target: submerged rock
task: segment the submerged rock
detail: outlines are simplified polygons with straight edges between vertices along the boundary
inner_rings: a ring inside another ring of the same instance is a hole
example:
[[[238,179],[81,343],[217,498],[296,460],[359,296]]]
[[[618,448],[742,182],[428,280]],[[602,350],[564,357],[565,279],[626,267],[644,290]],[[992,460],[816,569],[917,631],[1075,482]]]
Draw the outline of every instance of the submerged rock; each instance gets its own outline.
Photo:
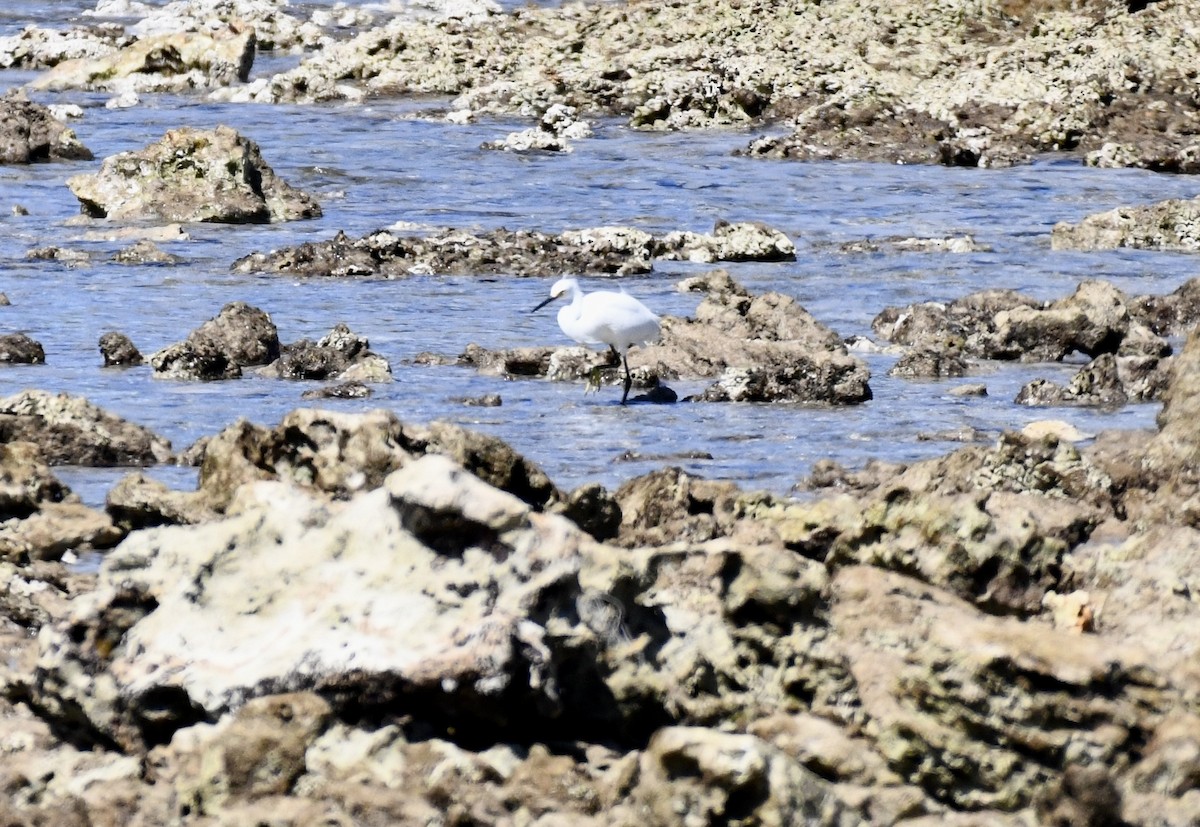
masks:
[[[172,457],[170,442],[147,429],[129,422],[96,406],[81,397],[29,389],[0,400],[0,442],[27,441],[38,445],[47,463],[102,467],[168,463]]]
[[[36,162],[68,160],[92,160],[92,153],[77,138],[72,130],[52,114],[48,108],[32,101],[20,90],[12,90],[0,97],[0,165],[25,164]]]
[[[317,217],[322,213],[314,198],[284,183],[264,161],[258,145],[225,125],[211,130],[184,128],[169,131],[161,140],[140,151],[120,153],[105,159],[98,173],[77,175],[68,180],[68,186],[79,200],[84,213],[96,218],[231,223],[264,223]]]
[[[1076,405],[1117,408],[1129,402],[1144,402],[1157,400],[1167,385],[1170,360],[1153,357],[1116,357],[1111,354],[1102,354],[1080,369],[1065,388],[1043,379],[1034,380],[1022,387],[1015,400],[1016,404],[1035,405]]]

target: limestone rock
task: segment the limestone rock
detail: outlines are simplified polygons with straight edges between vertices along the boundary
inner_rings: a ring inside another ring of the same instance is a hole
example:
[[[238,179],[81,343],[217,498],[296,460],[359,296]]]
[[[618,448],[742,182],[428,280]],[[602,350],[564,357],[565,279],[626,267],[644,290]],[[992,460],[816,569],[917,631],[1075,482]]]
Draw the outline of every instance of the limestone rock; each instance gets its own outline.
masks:
[[[1163,395],[1163,407],[1158,416],[1159,431],[1148,448],[1145,460],[1147,466],[1165,473],[1191,473],[1200,461],[1200,439],[1197,434],[1197,424],[1200,420],[1200,389],[1196,385],[1200,361],[1200,328],[1190,334],[1183,349],[1173,360],[1171,381]]]
[[[98,173],[76,175],[67,182],[87,215],[120,220],[181,221],[232,223],[262,223],[317,217],[322,213],[314,198],[284,183],[265,162],[257,144],[224,125],[209,131],[186,127],[169,131],[161,140],[139,151],[120,153],[105,159]]]
[[[795,259],[795,246],[782,232],[758,223],[718,223],[712,234],[676,232],[658,236],[630,227],[606,226],[565,231],[559,234],[501,229],[479,233],[448,229],[425,236],[401,235],[391,230],[382,230],[354,239],[341,232],[331,240],[245,256],[232,264],[236,271],[340,277],[371,275],[395,278],[428,273],[468,275],[489,274],[540,276],[551,273],[631,275],[651,271],[653,259],[708,261],[775,261]]]
[[[227,28],[222,31],[175,32],[141,38],[112,52],[95,57],[63,60],[31,83],[33,89],[56,91],[71,89],[172,92],[226,85],[247,80],[255,55],[255,34],[253,28]]]
[[[1130,308],[1134,302],[1109,283],[1096,280],[1084,280],[1072,295],[1046,304],[1011,291],[985,290],[945,304],[927,303],[887,309],[876,316],[871,325],[877,334],[897,344],[929,346],[936,342],[952,341],[960,343],[964,356],[987,359],[1031,361],[1058,361],[1075,351],[1093,357],[1110,352],[1122,356],[1166,356],[1170,351],[1169,345],[1137,319]]]
[[[199,528],[161,528],[138,532],[107,557],[97,591],[80,602],[73,613],[71,640],[57,635],[46,637],[35,690],[49,709],[78,707],[96,735],[134,748],[161,742],[177,729],[243,706],[250,698],[284,689],[321,691],[335,710],[408,707],[449,726],[528,727],[528,715],[513,719],[511,710],[533,704],[547,722],[560,714],[564,699],[584,690],[559,671],[585,630],[571,630],[569,601],[584,538],[568,521],[552,517],[532,518],[527,504],[491,487],[441,457],[425,457],[389,477],[385,486],[336,506],[275,482],[248,492],[237,516]],[[119,635],[103,670],[86,681],[66,681],[72,658],[98,665],[100,636]],[[554,633],[528,615],[528,607],[540,604],[562,622],[546,617]],[[492,587],[461,591],[485,573]],[[292,596],[280,601],[269,592],[283,584]],[[293,601],[309,594],[310,609]],[[111,613],[124,606],[121,622]]]
[[[641,758],[638,784],[631,793],[645,815],[644,824],[666,827],[679,823],[681,812],[703,824],[727,823],[732,819],[767,824],[806,824],[836,827],[864,824],[863,818],[838,801],[829,784],[779,750],[753,736],[680,727],[657,731]]]
[[[1133,741],[1148,738],[1175,699],[1161,687],[1154,663],[1140,653],[1097,638],[987,617],[957,598],[906,577],[869,567],[853,567],[840,571],[833,581],[832,626],[845,645],[849,666],[870,723],[865,730],[893,771],[955,808],[1013,810],[1030,803],[1035,793],[1073,764],[1106,766]],[[1097,680],[1110,688],[1102,694],[1088,690]],[[1024,688],[1014,697],[1014,686]]]
[[[260,373],[290,380],[339,380],[345,382],[385,382],[391,380],[391,368],[385,359],[372,351],[366,338],[355,334],[344,324],[338,324],[330,332],[315,343],[310,340],[301,340],[282,347],[278,359]]]
[[[1171,250],[1200,250],[1200,234],[1196,231],[1200,222],[1200,199],[1183,200],[1173,199],[1150,205],[1123,207],[1091,215],[1076,224],[1061,222],[1055,225],[1052,232],[1052,248],[1062,250],[1088,250],[1130,248]]]
[[[147,429],[120,418],[92,404],[82,397],[31,390],[0,399],[0,429],[3,442],[22,440],[37,444],[48,463],[96,466],[151,465],[171,461],[171,443]]]
[[[71,160],[92,160],[92,154],[76,137],[74,132],[52,114],[46,106],[32,102],[22,91],[10,91],[0,97],[0,165],[25,164],[42,161]]]

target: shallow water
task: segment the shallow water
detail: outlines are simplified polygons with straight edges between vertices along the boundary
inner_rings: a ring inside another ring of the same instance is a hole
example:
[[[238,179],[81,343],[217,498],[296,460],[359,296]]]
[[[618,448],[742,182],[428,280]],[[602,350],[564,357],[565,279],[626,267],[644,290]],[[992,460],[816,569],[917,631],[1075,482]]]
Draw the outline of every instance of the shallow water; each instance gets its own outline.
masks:
[[[411,365],[423,350],[457,355],[472,341],[489,348],[566,343],[551,312],[529,315],[555,278],[413,278],[405,280],[312,280],[232,274],[229,264],[249,252],[330,237],[340,229],[354,236],[401,221],[433,227],[557,230],[606,224],[634,225],[650,231],[709,230],[717,219],[764,221],[789,234],[800,250],[796,263],[727,265],[749,289],[787,292],[843,336],[870,335],[870,319],[886,306],[952,298],[986,287],[1016,288],[1045,299],[1068,295],[1083,278],[1100,277],[1136,294],[1169,292],[1200,271],[1200,259],[1187,254],[1122,251],[1084,254],[1050,251],[1050,226],[1115,206],[1195,195],[1195,181],[1137,171],[1092,170],[1069,158],[1008,170],[971,170],[847,163],[797,163],[732,157],[754,135],[738,131],[704,134],[641,134],[605,121],[568,156],[522,156],[478,149],[527,123],[492,120],[459,127],[417,115],[446,101],[378,101],[362,107],[219,105],[192,98],[146,96],[134,109],[104,109],[107,94],[36,94],[41,103],[78,103],[86,114],[72,125],[97,161],[0,169],[0,288],[13,303],[0,311],[0,332],[26,331],[46,347],[47,365],[0,367],[0,396],[30,387],[76,394],[166,435],[179,450],[241,417],[272,425],[313,385],[258,379],[205,384],[153,380],[150,369],[102,370],[96,341],[108,329],[126,332],[145,354],[181,339],[231,301],[243,300],[270,312],[284,341],[318,337],[343,321],[392,362],[396,380],[367,400],[321,402],[339,410],[390,409],[407,422],[445,419],[500,436],[538,463],[565,489],[593,479],[611,486],[667,463],[700,475],[786,493],[822,457],[858,467],[871,457],[903,461],[942,453],[954,446],[918,436],[969,426],[993,433],[1044,418],[1065,418],[1084,430],[1150,426],[1158,406],[1132,405],[1118,412],[1018,407],[1011,402],[1021,384],[1038,376],[1062,381],[1077,365],[988,365],[968,380],[910,381],[885,376],[894,357],[869,356],[875,400],[858,407],[729,404],[619,407],[617,387],[585,397],[582,386],[534,380],[508,382],[460,368]],[[191,241],[159,245],[185,259],[179,266],[121,266],[104,260],[131,241],[85,241],[89,228],[70,223],[79,206],[63,182],[117,151],[141,148],[176,126],[208,127],[227,123],[259,143],[266,159],[285,180],[317,195],[326,213],[320,220],[265,226],[190,226]],[[674,290],[678,278],[707,270],[700,265],[660,264],[650,276],[623,279],[624,286],[660,313],[691,314],[701,297]],[[891,236],[939,237],[966,233],[994,249],[986,253],[843,253],[838,244]],[[8,5],[0,17],[0,35],[30,20],[59,20],[93,4],[39,2]],[[64,468],[62,477],[92,503],[124,472]],[[50,244],[91,251],[97,262],[81,267],[25,259],[29,249]],[[965,381],[986,381],[988,397],[961,399],[946,392]],[[464,407],[457,398],[499,392],[499,408]],[[157,469],[172,484],[191,486],[191,469]],[[8,71],[6,87],[24,83],[33,75]],[[677,383],[681,396],[704,383]],[[30,215],[9,214],[19,203]]]

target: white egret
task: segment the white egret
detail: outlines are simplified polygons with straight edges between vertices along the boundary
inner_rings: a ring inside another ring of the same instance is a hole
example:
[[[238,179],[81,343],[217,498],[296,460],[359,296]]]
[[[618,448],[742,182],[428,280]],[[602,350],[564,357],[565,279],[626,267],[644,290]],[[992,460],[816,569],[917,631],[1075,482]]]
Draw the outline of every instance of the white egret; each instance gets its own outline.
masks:
[[[613,358],[611,365],[622,364],[624,368],[624,392],[620,404],[625,405],[632,382],[627,360],[628,349],[634,345],[644,345],[656,339],[660,332],[660,318],[638,300],[624,292],[602,291],[584,293],[575,278],[561,278],[552,286],[549,298],[539,304],[530,312],[535,312],[560,297],[569,296],[570,303],[558,311],[557,317],[560,328],[569,338],[586,345],[608,344]]]

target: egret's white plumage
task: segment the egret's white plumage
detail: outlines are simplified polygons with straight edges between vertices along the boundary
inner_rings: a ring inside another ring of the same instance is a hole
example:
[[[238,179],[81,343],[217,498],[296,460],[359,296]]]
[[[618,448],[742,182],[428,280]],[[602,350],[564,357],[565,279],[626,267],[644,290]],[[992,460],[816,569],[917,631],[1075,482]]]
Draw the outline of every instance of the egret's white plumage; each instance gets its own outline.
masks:
[[[625,371],[624,393],[621,402],[625,404],[632,382],[626,356],[628,349],[634,345],[644,345],[656,340],[660,332],[660,319],[636,298],[624,292],[602,291],[584,293],[575,278],[561,278],[552,286],[549,298],[539,304],[534,311],[561,297],[569,297],[570,303],[560,309],[557,315],[559,326],[567,336],[580,343],[590,345],[606,344],[621,361]]]

